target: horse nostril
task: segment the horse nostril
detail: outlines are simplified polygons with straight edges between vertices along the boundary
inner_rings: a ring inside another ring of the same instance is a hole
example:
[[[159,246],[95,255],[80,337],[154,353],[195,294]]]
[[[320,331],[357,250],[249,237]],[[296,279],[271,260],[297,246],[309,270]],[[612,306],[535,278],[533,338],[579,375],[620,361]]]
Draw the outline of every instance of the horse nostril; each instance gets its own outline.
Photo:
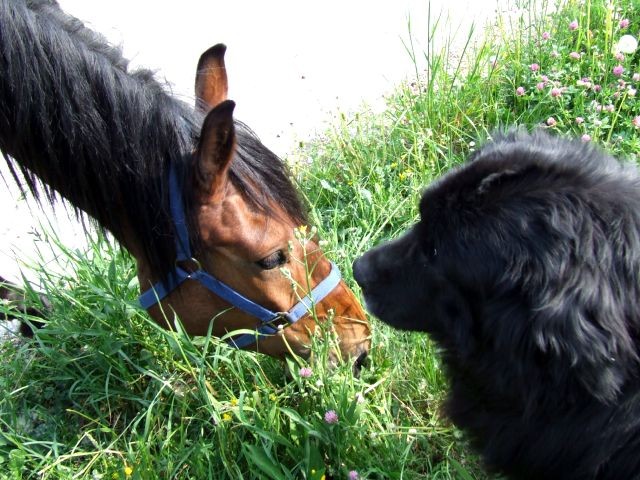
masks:
[[[354,373],[359,374],[366,361],[368,354],[365,350],[355,359],[353,368],[354,372]]]

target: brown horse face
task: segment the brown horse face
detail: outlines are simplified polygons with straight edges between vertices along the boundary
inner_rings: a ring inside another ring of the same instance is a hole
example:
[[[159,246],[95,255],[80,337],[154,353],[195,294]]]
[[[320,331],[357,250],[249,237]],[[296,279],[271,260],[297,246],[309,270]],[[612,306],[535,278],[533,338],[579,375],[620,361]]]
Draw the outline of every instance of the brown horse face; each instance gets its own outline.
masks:
[[[295,221],[281,206],[271,202],[267,213],[252,206],[234,184],[229,173],[235,154],[236,139],[232,114],[233,102],[226,102],[227,80],[223,59],[224,47],[217,46],[204,53],[199,62],[196,83],[197,107],[208,113],[204,122],[198,148],[194,155],[197,161],[192,190],[196,192],[194,206],[201,242],[197,257],[203,269],[247,298],[271,311],[286,312],[329,274],[331,266],[318,245],[318,239]],[[362,358],[368,352],[370,331],[364,312],[350,289],[341,281],[333,291],[315,306],[314,314],[308,314],[276,335],[262,338],[252,348],[281,359],[290,350],[304,357],[308,357],[311,338],[318,327],[315,318],[322,322],[330,318],[339,339],[340,354],[344,358]],[[188,333],[198,335],[206,334],[213,320],[213,334],[219,336],[238,329],[253,329],[260,324],[257,319],[229,305],[197,282],[187,281],[158,306],[152,307],[149,313],[160,323],[165,323],[172,310],[176,313]]]

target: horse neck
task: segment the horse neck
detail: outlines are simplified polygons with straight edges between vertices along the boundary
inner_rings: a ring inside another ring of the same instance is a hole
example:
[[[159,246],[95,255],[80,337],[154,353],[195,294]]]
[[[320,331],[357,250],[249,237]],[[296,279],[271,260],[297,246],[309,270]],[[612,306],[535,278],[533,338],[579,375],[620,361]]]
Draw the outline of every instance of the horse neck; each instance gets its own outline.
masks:
[[[0,151],[14,159],[24,176],[29,189],[38,196],[38,180],[42,182],[47,199],[51,200],[58,194],[70,202],[75,209],[86,212],[137,256],[155,249],[149,260],[155,270],[165,270],[160,264],[173,257],[171,227],[166,200],[166,171],[169,164],[181,161],[183,152],[190,151],[193,145],[194,122],[190,108],[169,96],[147,70],[129,74],[126,61],[98,35],[84,28],[80,22],[68,16],[47,0],[29,2],[29,8],[23,0],[0,0]]]

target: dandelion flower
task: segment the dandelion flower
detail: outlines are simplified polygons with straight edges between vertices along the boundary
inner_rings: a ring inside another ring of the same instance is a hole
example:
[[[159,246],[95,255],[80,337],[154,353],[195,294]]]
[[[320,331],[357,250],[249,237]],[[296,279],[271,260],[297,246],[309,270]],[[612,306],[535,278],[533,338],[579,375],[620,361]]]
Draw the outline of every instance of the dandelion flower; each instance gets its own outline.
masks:
[[[621,19],[619,23],[619,28],[621,29],[627,29],[630,23],[629,19],[624,18],[626,19]]]
[[[529,66],[529,67],[531,71],[536,72],[534,71],[539,71],[540,67],[539,64],[535,63],[534,63]]]
[[[327,424],[337,424],[339,419],[338,414],[334,411],[336,410],[329,410],[324,414],[324,419]]]
[[[308,378],[312,376],[312,369],[308,367],[302,367],[301,369],[300,367],[299,373],[300,377],[304,378]]]
[[[546,124],[550,127],[556,126],[557,122],[554,118],[555,117],[550,117],[546,120]]]
[[[621,76],[624,71],[624,67],[622,65],[618,65],[614,67],[612,71],[613,75],[617,76]]]
[[[524,87],[520,86],[516,89],[516,94],[517,96],[521,96],[525,95],[525,91]]]
[[[587,142],[591,141],[591,136],[587,134],[583,134],[581,138],[582,141],[586,143]]]
[[[574,20],[570,22],[568,27],[570,31],[574,31],[578,29],[579,28],[579,24],[577,20]]]

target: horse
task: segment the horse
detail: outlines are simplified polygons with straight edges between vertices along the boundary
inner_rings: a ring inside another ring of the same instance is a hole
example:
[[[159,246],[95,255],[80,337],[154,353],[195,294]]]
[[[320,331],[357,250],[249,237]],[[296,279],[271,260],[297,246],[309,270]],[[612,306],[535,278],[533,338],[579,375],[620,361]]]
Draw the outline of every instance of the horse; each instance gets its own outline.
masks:
[[[135,259],[141,292],[141,303],[155,322],[170,329],[178,318],[187,334],[224,336],[238,329],[250,329],[256,333],[232,336],[229,344],[282,359],[290,352],[307,359],[318,324],[330,320],[339,341],[334,356],[360,364],[370,347],[370,326],[358,301],[320,247],[318,235],[300,235],[308,221],[306,209],[283,161],[262,144],[248,126],[233,118],[234,103],[227,98],[228,82],[224,58],[226,47],[219,43],[201,55],[196,71],[194,107],[172,96],[149,70],[131,70],[119,50],[75,18],[62,11],[55,0],[0,0],[0,147],[16,182],[21,174],[25,182],[20,186],[41,201],[66,200],[80,218],[89,217],[101,230],[106,231]]]

